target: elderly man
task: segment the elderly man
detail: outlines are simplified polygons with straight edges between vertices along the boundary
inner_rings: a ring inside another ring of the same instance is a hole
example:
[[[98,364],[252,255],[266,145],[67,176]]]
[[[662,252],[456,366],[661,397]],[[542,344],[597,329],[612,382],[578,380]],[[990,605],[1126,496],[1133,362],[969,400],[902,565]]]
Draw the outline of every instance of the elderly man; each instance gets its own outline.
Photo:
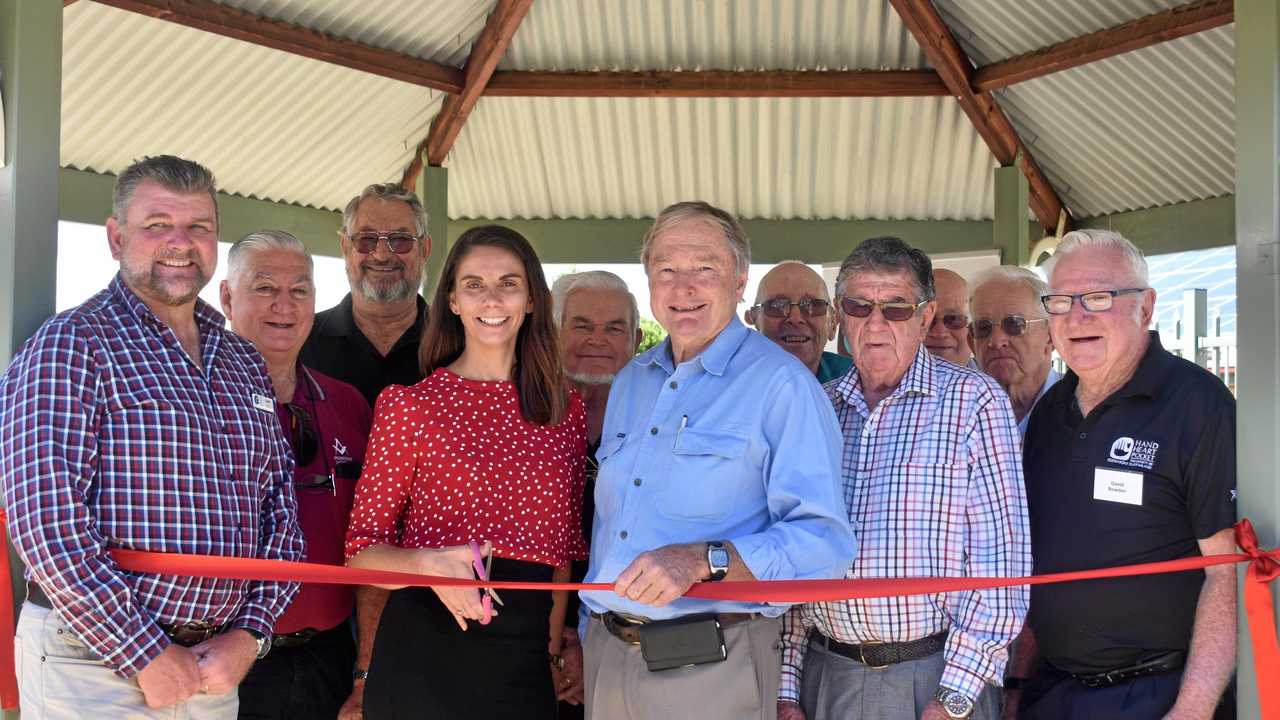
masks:
[[[297,460],[293,479],[301,526],[307,543],[307,559],[312,562],[343,565],[345,533],[372,419],[369,406],[354,387],[298,363],[298,354],[312,326],[314,315],[313,264],[305,247],[295,236],[275,230],[250,234],[233,245],[228,255],[228,276],[220,285],[220,301],[233,331],[252,342],[265,359],[275,394],[275,412]],[[354,588],[345,585],[304,584],[292,604],[275,624],[271,652],[255,664],[240,686],[240,719],[335,718],[352,691],[351,669],[355,666],[355,647],[348,622],[354,607]]]
[[[761,333],[796,357],[815,374],[821,384],[842,376],[852,365],[851,359],[823,350],[827,343],[835,337],[837,324],[826,285],[821,276],[800,261],[784,261],[773,268],[762,278],[758,287],[755,304],[745,312],[745,320]]]
[[[371,407],[379,394],[389,384],[412,385],[424,378],[417,358],[428,305],[419,293],[431,248],[427,213],[416,195],[395,184],[371,184],[345,206],[339,238],[351,291],[336,307],[316,314],[313,328],[300,355],[303,364],[357,388]],[[377,628],[390,591],[369,586],[357,589],[357,665],[353,672],[355,685],[350,701],[339,716],[344,720],[360,717],[364,685]]]
[[[842,324],[853,348],[854,370],[825,387],[844,430],[842,471],[847,512],[859,533],[860,553],[846,574],[850,578],[925,577],[1019,577],[1029,573],[1031,562],[1017,428],[1007,399],[996,383],[978,371],[938,360],[921,346],[937,310],[929,257],[893,237],[864,240],[843,262],[836,283]],[[791,609],[784,621],[780,718],[862,718],[885,720],[997,717],[1008,647],[1023,625],[1027,602],[1026,587],[902,597],[886,597],[808,604]]]
[[[237,711],[236,686],[252,664],[270,648],[272,627],[296,592],[297,584],[169,576],[122,571],[109,554],[113,548],[300,561],[304,546],[296,515],[289,448],[273,412],[271,380],[251,343],[223,329],[224,318],[196,297],[216,265],[218,222],[214,178],[205,167],[173,156],[158,156],[137,161],[117,176],[107,242],[121,270],[105,291],[46,322],[16,356],[0,384],[0,475],[13,543],[27,565],[28,595],[16,633],[22,718],[77,717],[234,718]]]
[[[1042,298],[1054,344],[1071,371],[1036,404],[1027,432],[1024,454],[1036,573],[1052,573],[1232,552],[1235,515],[1235,401],[1225,386],[1209,372],[1162,349],[1157,333],[1147,331],[1155,301],[1142,252],[1113,231],[1084,230],[1066,234],[1047,267],[1050,291]],[[1043,661],[1023,690],[1021,718],[1206,718],[1213,714],[1235,666],[1236,582],[1233,565],[1203,571],[1035,586],[1028,620]]]
[[[584,641],[588,714],[593,718],[669,720],[680,716],[716,719],[773,718],[778,672],[779,617],[787,605],[681,598],[697,582],[724,580],[838,578],[857,550],[839,490],[839,429],[814,375],[769,340],[748,330],[735,316],[745,287],[750,258],[749,243],[739,223],[724,211],[701,202],[683,202],[664,209],[645,237],[641,257],[648,278],[653,314],[670,335],[662,344],[640,355],[618,374],[611,392],[597,456],[600,466],[588,582],[614,582],[614,590],[581,593],[590,617]]]
[[[970,331],[975,356],[981,370],[996,380],[1009,396],[1020,433],[1025,434],[1032,408],[1062,375],[1052,369],[1053,346],[1048,327],[1048,319],[1039,298],[1048,292],[1047,285],[1033,272],[1024,268],[1001,266],[984,271],[975,281],[969,303],[974,317]]]
[[[977,369],[969,341],[968,293],[967,284],[963,277],[953,271],[945,269],[936,269],[933,274],[936,293],[935,299],[937,310],[924,338],[924,345],[929,353],[957,365]]]

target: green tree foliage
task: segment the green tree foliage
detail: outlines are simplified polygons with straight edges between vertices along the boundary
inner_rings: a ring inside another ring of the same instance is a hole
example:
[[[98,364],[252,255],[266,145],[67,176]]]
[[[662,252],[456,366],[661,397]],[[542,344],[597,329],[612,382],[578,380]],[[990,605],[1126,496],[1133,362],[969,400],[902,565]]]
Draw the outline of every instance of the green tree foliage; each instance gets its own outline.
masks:
[[[661,343],[667,337],[667,333],[657,322],[644,318],[640,318],[640,326],[642,331],[643,337],[637,353],[643,352]]]

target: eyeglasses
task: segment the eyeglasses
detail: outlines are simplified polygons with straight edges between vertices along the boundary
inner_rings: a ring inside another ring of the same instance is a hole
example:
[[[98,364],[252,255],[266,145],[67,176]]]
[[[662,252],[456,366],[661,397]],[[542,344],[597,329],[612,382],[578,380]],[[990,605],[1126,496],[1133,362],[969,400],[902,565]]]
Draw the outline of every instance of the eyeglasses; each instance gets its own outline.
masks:
[[[1031,323],[1042,322],[1047,322],[1047,318],[1028,319],[1019,315],[1010,315],[999,321],[998,325],[1006,335],[1013,337],[1022,335]],[[988,338],[996,325],[989,319],[983,318],[974,321],[971,329],[974,339],[981,340]]]
[[[793,302],[787,298],[776,298],[761,303],[753,307],[769,317],[779,319],[786,318],[790,313],[791,307],[798,307],[802,315],[810,317],[821,317],[826,316],[830,307],[830,303],[824,299],[808,298]]]
[[[967,327],[969,323],[968,319],[965,315],[956,313],[950,313],[940,316],[936,315],[930,323],[930,331],[940,322],[948,329],[953,330],[959,330]]]
[[[312,416],[304,407],[291,403],[283,404],[289,412],[291,417],[290,427],[291,435],[291,443],[294,453],[297,467],[303,467],[310,465],[314,460],[319,448],[319,434]]]
[[[1149,288],[1129,288],[1114,290],[1102,290],[1076,294],[1050,294],[1042,296],[1041,300],[1046,312],[1052,315],[1064,315],[1069,313],[1074,302],[1078,301],[1083,309],[1090,312],[1103,312],[1109,310],[1113,305],[1116,296],[1145,292]]]
[[[405,254],[412,250],[419,237],[410,233],[402,231],[394,231],[386,233],[380,233],[376,231],[360,231],[351,237],[355,250],[363,255],[375,252],[380,241],[385,241],[389,249],[395,254]]]
[[[922,307],[929,301],[922,301],[918,303],[898,302],[874,302],[858,298],[840,297],[840,306],[844,313],[856,318],[869,318],[874,308],[879,308],[883,317],[887,320],[895,322],[903,322],[909,320]]]

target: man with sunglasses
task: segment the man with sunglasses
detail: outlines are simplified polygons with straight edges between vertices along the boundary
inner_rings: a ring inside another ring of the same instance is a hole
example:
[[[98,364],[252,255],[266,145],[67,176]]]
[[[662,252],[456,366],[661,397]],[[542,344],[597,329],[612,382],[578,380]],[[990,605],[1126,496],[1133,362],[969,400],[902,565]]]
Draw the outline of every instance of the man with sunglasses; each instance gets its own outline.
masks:
[[[959,273],[946,269],[938,268],[933,271],[936,293],[937,309],[924,340],[925,347],[932,354],[954,364],[978,369],[969,341],[968,290],[966,280]]]
[[[1071,571],[1232,552],[1236,506],[1235,401],[1226,386],[1211,373],[1162,349],[1158,334],[1148,331],[1156,300],[1142,252],[1116,232],[1083,229],[1066,234],[1047,266],[1050,290],[1041,297],[1053,342],[1070,370],[1032,410],[1024,454],[1036,574]],[[1236,576],[1233,564],[1201,571],[1035,586],[1028,621],[1042,659],[1022,691],[1020,718],[1202,718],[1235,716],[1231,694],[1220,704],[1234,667],[1236,631]]]
[[[1048,292],[1048,286],[1032,271],[1020,267],[1000,266],[984,271],[975,281],[970,299],[973,316],[970,338],[980,369],[995,379],[1009,396],[1020,433],[1024,435],[1032,409],[1039,400],[1062,376],[1052,368],[1053,344],[1049,334],[1048,319],[1039,298]]]
[[[975,370],[936,359],[922,344],[937,310],[929,256],[893,236],[864,240],[843,262],[835,283],[842,326],[852,346],[854,366],[845,376],[824,386],[843,429],[842,475],[848,514],[858,532],[860,551],[845,576],[849,578],[935,577],[1017,577],[1029,574],[1031,562],[1018,436],[1009,401],[994,380]],[[1022,627],[1028,600],[1025,586],[967,592],[812,603],[792,608],[784,617],[778,718],[863,718],[879,720],[941,720],[945,718],[997,718],[1007,649]]]
[[[228,273],[220,288],[220,301],[233,331],[253,343],[264,358],[274,388],[274,410],[295,458],[294,489],[309,562],[343,565],[345,535],[372,419],[370,408],[356,388],[299,363],[298,355],[314,321],[313,262],[301,240],[281,231],[263,231],[249,234],[231,247],[228,257]],[[240,686],[240,719],[334,718],[352,693],[356,654],[349,621],[355,605],[354,587],[347,585],[306,583],[274,627],[270,653],[256,662]]]
[[[823,350],[836,333],[835,313],[823,278],[802,262],[790,260],[778,264],[761,279],[757,290],[756,303],[745,312],[744,319],[762,334],[799,359],[823,383],[841,376],[852,366],[852,360]]]
[[[420,292],[431,247],[427,213],[416,195],[395,184],[371,184],[345,206],[339,237],[351,291],[337,306],[316,314],[314,325],[300,356],[303,364],[357,388],[371,408],[380,392],[390,384],[410,386],[424,379],[417,356],[428,307]],[[343,709],[343,718],[358,716],[363,687],[375,635],[389,591],[364,585],[357,590],[358,657],[353,701]]]

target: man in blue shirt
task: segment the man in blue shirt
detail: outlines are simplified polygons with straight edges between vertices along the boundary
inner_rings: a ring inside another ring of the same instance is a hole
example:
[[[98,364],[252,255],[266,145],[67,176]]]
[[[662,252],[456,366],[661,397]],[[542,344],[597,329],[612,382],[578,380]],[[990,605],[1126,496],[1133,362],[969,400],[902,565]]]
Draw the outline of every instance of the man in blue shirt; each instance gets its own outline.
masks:
[[[746,284],[751,252],[744,231],[732,216],[705,203],[686,201],[666,208],[646,236],[642,250],[654,315],[670,335],[667,341],[628,364],[614,380],[602,430],[591,559],[586,582],[615,582],[613,590],[581,593],[588,619],[584,643],[588,718],[773,718],[779,677],[779,617],[789,605],[688,599],[680,597],[697,582],[838,578],[849,568],[856,549],[839,480],[841,436],[830,405],[810,370],[767,338],[749,331],[734,315]]]

